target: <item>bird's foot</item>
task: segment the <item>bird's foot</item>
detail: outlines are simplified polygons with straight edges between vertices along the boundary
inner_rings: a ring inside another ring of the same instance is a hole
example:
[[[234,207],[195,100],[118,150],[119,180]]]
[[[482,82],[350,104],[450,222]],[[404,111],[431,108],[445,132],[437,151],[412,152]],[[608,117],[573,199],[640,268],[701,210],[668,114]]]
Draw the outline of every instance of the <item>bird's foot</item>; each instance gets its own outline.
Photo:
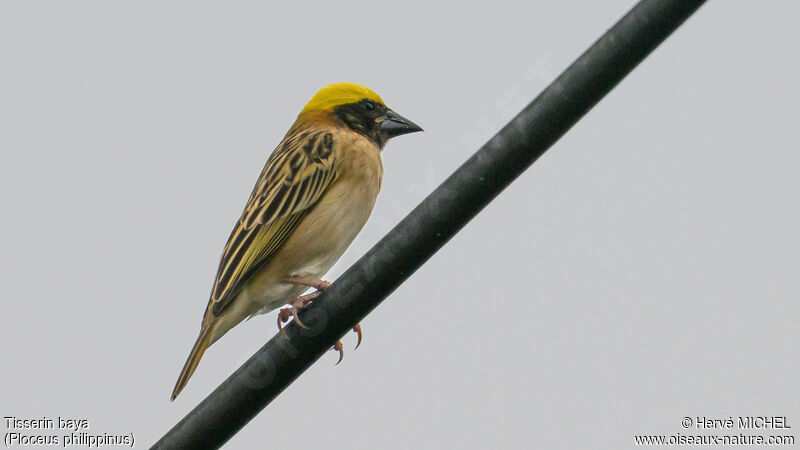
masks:
[[[280,309],[277,319],[278,327],[281,334],[288,339],[288,337],[283,328],[282,324],[288,322],[290,318],[294,318],[298,325],[303,328],[307,328],[300,320],[298,316],[298,312],[308,306],[314,298],[320,295],[321,291],[317,290],[317,291],[304,295],[298,297],[288,304],[291,305]]]
[[[292,307],[288,307],[281,309],[278,320],[280,331],[285,335],[281,326],[281,322],[286,322],[293,316],[301,327],[305,327],[299,320],[297,316],[297,311],[305,307],[313,298],[317,297],[320,293],[331,285],[331,282],[311,277],[292,276],[287,280],[291,283],[311,287],[317,289],[313,293],[298,297],[298,300],[313,295],[312,297],[299,307],[292,303]],[[353,331],[356,332],[358,337],[357,344],[354,349],[357,349],[361,344],[363,336],[360,324],[357,324],[353,327]],[[340,363],[343,357],[343,345],[339,340],[332,349],[339,352],[339,358],[336,364]]]
[[[291,283],[315,288],[316,291],[298,297],[290,303],[290,306],[285,307],[280,310],[277,319],[278,327],[282,335],[288,339],[284,330],[282,324],[288,322],[289,318],[293,318],[301,328],[307,328],[299,319],[298,312],[309,305],[312,300],[320,295],[321,291],[332,285],[328,281],[309,277],[291,276],[287,281]]]

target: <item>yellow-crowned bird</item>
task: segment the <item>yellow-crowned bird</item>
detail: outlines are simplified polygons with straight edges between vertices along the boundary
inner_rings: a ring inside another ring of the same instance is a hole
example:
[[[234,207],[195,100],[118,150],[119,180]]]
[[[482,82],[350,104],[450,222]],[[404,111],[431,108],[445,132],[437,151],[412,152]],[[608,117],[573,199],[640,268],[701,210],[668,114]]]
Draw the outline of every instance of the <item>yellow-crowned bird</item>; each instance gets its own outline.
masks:
[[[307,103],[286,135],[270,156],[256,183],[251,195],[225,246],[199,335],[174,387],[172,400],[180,393],[195,370],[206,348],[247,317],[268,312],[288,303],[278,314],[279,327],[308,303],[331,283],[320,279],[342,255],[369,218],[381,186],[383,173],[381,151],[391,137],[421,131],[420,127],[389,109],[378,95],[367,87],[351,83],[338,83],[324,87]],[[317,291],[300,296],[310,286]],[[361,342],[361,331],[359,325],[355,329]],[[341,342],[335,347],[342,356]]]

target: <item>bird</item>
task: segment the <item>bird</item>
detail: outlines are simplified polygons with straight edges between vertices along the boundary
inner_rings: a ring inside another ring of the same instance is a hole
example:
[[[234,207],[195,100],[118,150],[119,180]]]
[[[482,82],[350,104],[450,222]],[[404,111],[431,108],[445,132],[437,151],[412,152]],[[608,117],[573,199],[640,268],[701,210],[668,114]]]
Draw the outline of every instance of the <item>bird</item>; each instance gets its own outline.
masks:
[[[244,319],[269,312],[285,305],[278,313],[278,327],[292,317],[302,326],[296,314],[331,284],[323,277],[349,246],[365,224],[372,211],[382,184],[383,168],[381,153],[388,140],[401,135],[422,131],[421,127],[388,108],[378,94],[364,85],[342,82],[324,86],[307,102],[285,136],[270,155],[224,248],[198,336],[184,365],[171,395],[173,401],[187,384],[207,348]],[[342,358],[342,347],[339,341],[334,348]],[[361,343],[361,330],[358,324],[354,329]],[[301,296],[310,287],[314,292]]]

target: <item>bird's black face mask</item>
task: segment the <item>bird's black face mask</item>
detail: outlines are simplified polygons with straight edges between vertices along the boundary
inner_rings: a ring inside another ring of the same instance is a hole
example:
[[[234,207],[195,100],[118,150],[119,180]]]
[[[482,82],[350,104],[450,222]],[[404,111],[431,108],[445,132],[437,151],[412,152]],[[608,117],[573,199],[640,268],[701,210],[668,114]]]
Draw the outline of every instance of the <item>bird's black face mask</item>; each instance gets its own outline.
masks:
[[[365,98],[358,102],[342,105],[334,109],[334,114],[350,128],[372,140],[381,150],[388,140],[394,137],[423,130],[419,126],[389,109],[384,105]]]

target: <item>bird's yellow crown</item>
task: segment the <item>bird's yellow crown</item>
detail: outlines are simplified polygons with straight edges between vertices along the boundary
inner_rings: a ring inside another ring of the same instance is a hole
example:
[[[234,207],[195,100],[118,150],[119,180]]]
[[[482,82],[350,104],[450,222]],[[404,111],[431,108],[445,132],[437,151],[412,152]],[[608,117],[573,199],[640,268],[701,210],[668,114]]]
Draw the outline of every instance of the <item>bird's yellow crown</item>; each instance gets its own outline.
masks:
[[[325,86],[316,93],[305,106],[300,114],[310,111],[329,111],[338,106],[350,103],[354,103],[362,100],[367,99],[383,104],[383,100],[376,93],[366,86],[347,82],[342,82]]]

